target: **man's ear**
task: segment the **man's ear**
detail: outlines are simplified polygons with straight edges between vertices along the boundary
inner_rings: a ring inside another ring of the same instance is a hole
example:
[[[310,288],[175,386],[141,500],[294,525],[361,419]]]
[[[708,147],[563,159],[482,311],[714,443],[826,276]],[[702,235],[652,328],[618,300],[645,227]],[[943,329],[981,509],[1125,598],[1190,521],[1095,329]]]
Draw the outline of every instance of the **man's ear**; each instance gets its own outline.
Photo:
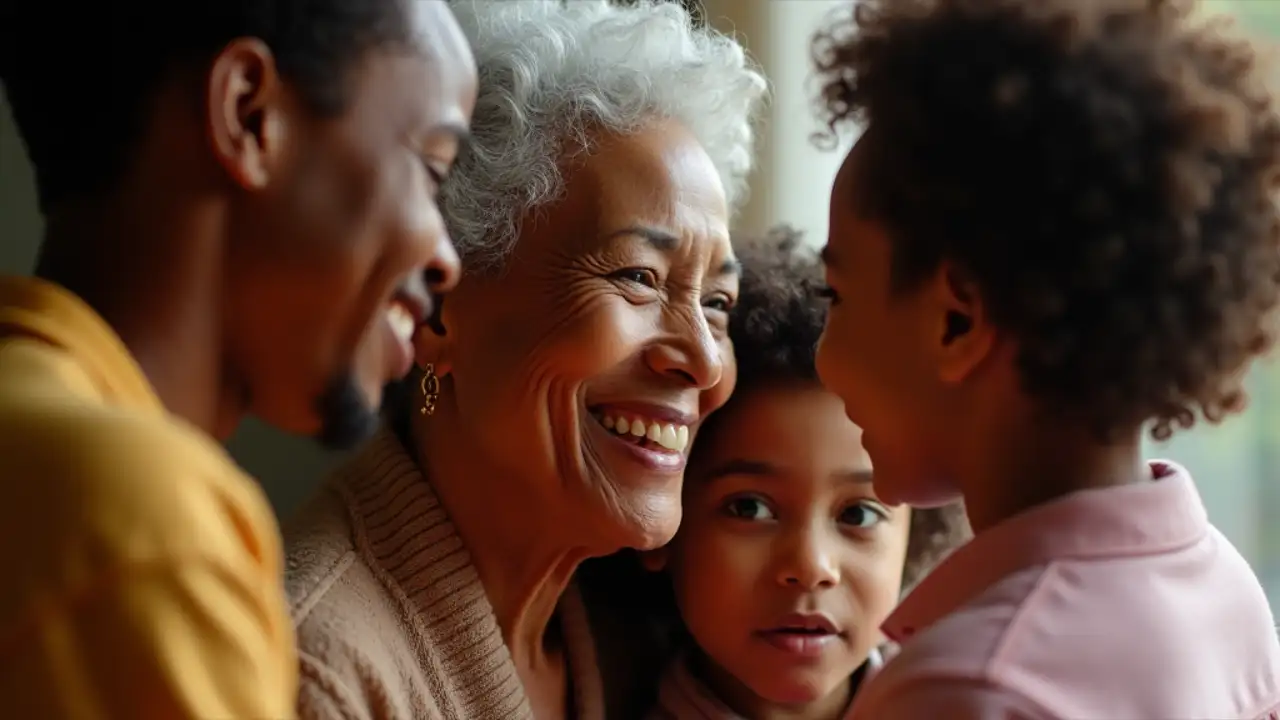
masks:
[[[262,189],[271,180],[272,175],[288,155],[285,146],[289,138],[290,99],[281,80],[272,52],[261,40],[243,37],[232,42],[215,57],[206,77],[206,132],[216,158],[233,182],[246,189]]]
[[[665,569],[669,555],[667,547],[665,546],[652,550],[638,552],[641,565],[649,572],[660,572]]]
[[[995,329],[990,322],[979,288],[963,270],[949,263],[944,263],[934,281],[933,300],[937,325],[934,332],[937,370],[940,378],[947,383],[959,383],[971,375],[991,353],[995,339]]]
[[[446,308],[446,297],[437,297],[434,310],[427,322],[418,327],[414,335],[415,361],[419,367],[424,367],[428,364],[432,364],[437,377],[444,377],[450,371],[452,359],[452,336],[448,330],[450,314]]]

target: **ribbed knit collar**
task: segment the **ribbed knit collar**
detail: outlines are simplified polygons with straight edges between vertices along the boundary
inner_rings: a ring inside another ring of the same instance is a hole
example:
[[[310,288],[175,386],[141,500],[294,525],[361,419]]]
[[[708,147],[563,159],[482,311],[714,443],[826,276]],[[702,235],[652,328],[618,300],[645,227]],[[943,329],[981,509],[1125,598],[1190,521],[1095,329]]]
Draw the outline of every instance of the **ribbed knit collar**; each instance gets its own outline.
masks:
[[[416,615],[424,640],[440,645],[433,651],[444,660],[446,673],[491,678],[491,682],[469,684],[466,703],[474,712],[466,717],[502,719],[533,717],[489,600],[469,553],[441,501],[407,450],[392,432],[384,428],[341,473],[337,485],[352,513],[355,542],[382,580]],[[577,588],[572,584],[562,597],[557,612],[562,627],[574,693],[576,716],[583,720],[596,720],[604,718],[603,693],[587,614]]]

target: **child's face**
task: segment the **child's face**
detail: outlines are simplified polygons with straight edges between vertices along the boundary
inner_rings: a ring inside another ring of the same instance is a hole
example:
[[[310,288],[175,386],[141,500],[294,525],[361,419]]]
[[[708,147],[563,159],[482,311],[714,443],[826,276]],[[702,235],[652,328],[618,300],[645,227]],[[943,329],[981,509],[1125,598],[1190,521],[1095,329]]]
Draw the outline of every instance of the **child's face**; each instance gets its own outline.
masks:
[[[946,461],[957,454],[945,446],[958,436],[952,420],[957,409],[947,403],[953,399],[956,374],[969,372],[983,350],[975,332],[957,339],[948,339],[948,322],[965,309],[940,269],[939,275],[906,292],[893,288],[891,246],[883,226],[860,218],[854,206],[857,178],[856,165],[864,150],[865,135],[846,159],[837,176],[832,192],[829,240],[823,251],[827,283],[835,293],[818,349],[817,368],[824,385],[843,400],[848,417],[865,431],[864,445],[876,465],[876,490],[886,502],[929,506],[955,500],[956,492],[947,482]]]
[[[669,551],[669,568],[683,620],[710,662],[710,680],[722,696],[738,705],[809,703],[844,691],[844,684],[879,641],[879,626],[898,601],[907,545],[909,509],[885,507],[871,491],[871,464],[860,444],[860,430],[845,417],[840,399],[813,383],[742,391],[719,414],[710,433],[700,436],[686,484],[683,523]]]

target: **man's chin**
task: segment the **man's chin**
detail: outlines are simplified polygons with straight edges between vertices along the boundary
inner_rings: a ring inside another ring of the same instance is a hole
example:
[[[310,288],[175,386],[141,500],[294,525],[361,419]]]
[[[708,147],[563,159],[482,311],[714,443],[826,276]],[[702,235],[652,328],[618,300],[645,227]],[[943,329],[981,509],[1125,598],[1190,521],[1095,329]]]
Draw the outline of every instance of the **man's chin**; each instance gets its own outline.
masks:
[[[328,450],[339,451],[351,449],[369,438],[376,430],[380,422],[377,403],[371,400],[351,373],[343,373],[335,378],[317,401],[316,410],[320,420],[319,430],[314,437],[321,446]]]

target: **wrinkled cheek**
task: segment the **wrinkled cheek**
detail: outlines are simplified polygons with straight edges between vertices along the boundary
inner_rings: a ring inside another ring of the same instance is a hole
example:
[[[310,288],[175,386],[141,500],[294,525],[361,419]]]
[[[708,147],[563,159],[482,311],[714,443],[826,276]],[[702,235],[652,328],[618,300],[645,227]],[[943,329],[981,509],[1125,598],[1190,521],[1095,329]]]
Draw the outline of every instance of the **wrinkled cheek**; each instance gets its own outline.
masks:
[[[571,432],[562,433],[559,451],[567,472],[564,477],[573,478],[576,483],[594,493],[598,493],[601,486],[609,487],[608,476],[608,466],[604,458],[600,440],[595,437],[588,424],[595,420],[584,416]]]
[[[608,486],[608,482],[601,482],[607,475],[607,466],[600,454],[600,447],[584,431],[579,447],[566,447],[566,454],[576,453],[577,468],[574,476],[580,479],[582,484],[589,487],[603,485]]]
[[[530,441],[526,444],[529,464],[553,476],[566,479],[576,477],[580,463],[580,435],[571,398],[567,397],[561,384],[544,377],[534,376],[522,384],[513,385],[512,392],[521,394],[513,396],[512,408],[524,408],[523,412],[515,413],[513,431],[523,431]],[[495,412],[503,412],[503,407],[495,407]]]

